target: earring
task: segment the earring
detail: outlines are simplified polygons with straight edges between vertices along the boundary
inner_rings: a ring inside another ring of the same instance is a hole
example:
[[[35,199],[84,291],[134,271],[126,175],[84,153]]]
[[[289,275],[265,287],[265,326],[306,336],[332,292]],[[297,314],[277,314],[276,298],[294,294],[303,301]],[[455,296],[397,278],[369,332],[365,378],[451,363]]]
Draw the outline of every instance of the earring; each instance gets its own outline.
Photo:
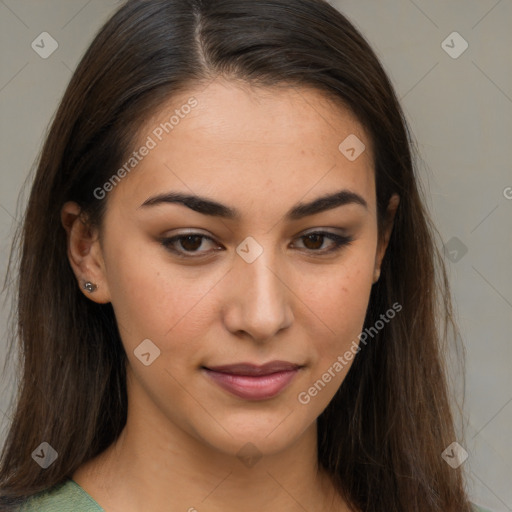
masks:
[[[379,267],[378,269],[375,270],[374,277],[374,283],[375,283],[379,280],[381,271]]]
[[[88,281],[84,283],[84,289],[88,291],[90,293],[94,292],[97,288],[98,287],[94,284]]]

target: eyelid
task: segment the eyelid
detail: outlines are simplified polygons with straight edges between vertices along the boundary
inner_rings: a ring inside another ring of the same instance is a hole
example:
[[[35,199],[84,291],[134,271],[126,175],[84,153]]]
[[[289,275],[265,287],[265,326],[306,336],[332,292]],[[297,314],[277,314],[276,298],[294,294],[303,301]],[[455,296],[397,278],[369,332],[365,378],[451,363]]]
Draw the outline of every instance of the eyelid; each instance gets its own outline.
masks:
[[[305,231],[300,232],[295,238],[298,238],[312,234],[320,233],[325,234],[336,235],[341,237],[346,236],[348,237],[349,230],[345,228],[314,227],[316,228],[311,228]],[[332,231],[331,230],[335,229],[339,232]]]
[[[305,248],[299,248],[310,255],[319,257],[333,253],[339,252],[342,248],[348,246],[354,241],[354,237],[347,234],[341,234],[326,230],[326,228],[311,228],[310,230],[301,233],[295,236],[293,240],[301,239],[310,235],[319,235],[330,239],[333,244],[329,249],[314,250]],[[186,251],[176,250],[171,247],[173,243],[189,236],[196,236],[210,241],[220,245],[214,238],[201,232],[189,230],[169,237],[162,237],[158,240],[166,249],[179,257],[190,259],[199,259],[206,257],[219,250],[218,248],[210,251],[191,251],[187,253]]]
[[[210,236],[203,233],[199,232],[188,231],[177,234],[170,237],[161,237],[159,240],[162,246],[167,250],[177,256],[180,257],[186,258],[190,260],[194,259],[198,259],[211,254],[213,252],[219,249],[209,250],[211,251],[197,252],[195,256],[193,251],[189,252],[177,250],[171,247],[173,243],[179,241],[179,240],[188,236],[197,236],[215,243],[218,245],[220,245],[214,238]]]
[[[327,238],[331,240],[333,244],[330,248],[321,250],[315,250],[301,249],[310,255],[320,257],[325,256],[339,252],[342,248],[348,246],[354,241],[354,237],[350,235],[346,234],[340,234],[329,231],[324,230],[320,229],[315,229],[315,230],[304,233],[301,235],[296,237],[295,239],[301,239],[310,235],[319,235]]]

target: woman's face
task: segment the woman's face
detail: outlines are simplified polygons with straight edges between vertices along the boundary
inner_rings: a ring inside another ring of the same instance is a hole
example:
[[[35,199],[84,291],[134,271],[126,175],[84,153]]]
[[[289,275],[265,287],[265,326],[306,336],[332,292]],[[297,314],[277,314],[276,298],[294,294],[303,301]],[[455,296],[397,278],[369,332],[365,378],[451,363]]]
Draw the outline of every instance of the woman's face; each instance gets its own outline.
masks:
[[[321,93],[308,89],[254,89],[219,80],[174,98],[141,130],[135,155],[106,194],[107,209],[99,245],[89,252],[85,279],[95,282],[99,289],[88,297],[99,302],[112,302],[128,361],[128,391],[141,421],[158,421],[226,454],[237,454],[249,441],[262,453],[275,453],[299,440],[328,404],[353,363],[334,364],[359,341],[373,280],[386,246],[378,245],[375,184],[370,139],[351,113],[329,102]],[[249,364],[257,366],[276,361],[283,362],[255,376],[246,368],[210,369],[230,365]],[[187,197],[179,203],[172,199],[175,194]]]

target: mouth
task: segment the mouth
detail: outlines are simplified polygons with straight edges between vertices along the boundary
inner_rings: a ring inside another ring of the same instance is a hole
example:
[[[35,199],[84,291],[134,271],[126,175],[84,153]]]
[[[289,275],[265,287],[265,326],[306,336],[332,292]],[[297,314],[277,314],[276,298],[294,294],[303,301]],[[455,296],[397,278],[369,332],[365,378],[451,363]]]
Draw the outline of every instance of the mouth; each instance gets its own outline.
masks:
[[[276,396],[284,390],[298,373],[303,366],[283,361],[273,361],[261,366],[255,365],[251,363],[239,363],[235,364],[211,367],[200,367],[206,376],[223,389],[240,398],[247,400],[262,400],[271,398]]]

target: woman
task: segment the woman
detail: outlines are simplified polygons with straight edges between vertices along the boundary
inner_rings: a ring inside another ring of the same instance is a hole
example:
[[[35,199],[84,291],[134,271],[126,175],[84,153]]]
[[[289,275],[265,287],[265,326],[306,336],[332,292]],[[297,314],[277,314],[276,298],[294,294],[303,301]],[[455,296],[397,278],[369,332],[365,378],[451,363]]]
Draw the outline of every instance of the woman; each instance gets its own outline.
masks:
[[[81,61],[62,100],[41,155],[21,235],[18,324],[24,363],[19,399],[1,461],[0,484],[4,509],[108,511],[219,510],[463,512],[473,510],[464,490],[463,465],[447,463],[443,453],[458,457],[441,348],[452,321],[448,282],[416,180],[407,125],[388,78],[370,47],[344,16],[322,0],[130,0],[106,23]]]

